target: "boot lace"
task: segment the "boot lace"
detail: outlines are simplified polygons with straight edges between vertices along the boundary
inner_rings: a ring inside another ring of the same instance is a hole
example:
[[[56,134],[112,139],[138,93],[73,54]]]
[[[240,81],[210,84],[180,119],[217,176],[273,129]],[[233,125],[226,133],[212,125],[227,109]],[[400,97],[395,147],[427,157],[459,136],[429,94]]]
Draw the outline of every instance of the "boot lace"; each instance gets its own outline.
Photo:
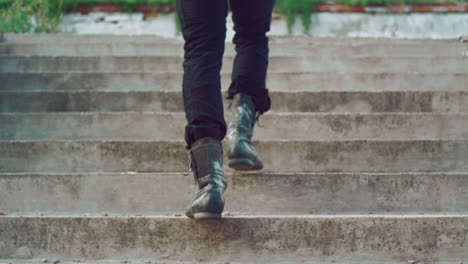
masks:
[[[196,174],[196,170],[195,166],[196,166],[195,162],[194,162],[192,154],[190,150],[188,150],[188,170],[185,174],[184,172],[184,176],[189,176],[192,172],[194,179],[195,186],[199,184],[199,180]]]
[[[184,172],[184,176],[189,176],[193,171],[192,165],[192,161],[191,156],[189,151],[188,154],[188,170],[185,174]]]
[[[263,115],[259,112],[256,112],[254,122],[253,126],[254,124],[255,126],[255,122],[259,127],[264,127],[264,126],[260,124],[260,116]]]
[[[262,114],[260,111],[256,111],[255,114],[254,121],[252,125],[252,127],[254,127],[256,123],[259,127],[264,127],[264,126],[260,124],[260,117]],[[230,110],[231,110],[231,109],[233,102],[232,100],[231,100],[228,105],[227,109]],[[237,123],[233,122],[232,121],[231,125],[237,125]]]

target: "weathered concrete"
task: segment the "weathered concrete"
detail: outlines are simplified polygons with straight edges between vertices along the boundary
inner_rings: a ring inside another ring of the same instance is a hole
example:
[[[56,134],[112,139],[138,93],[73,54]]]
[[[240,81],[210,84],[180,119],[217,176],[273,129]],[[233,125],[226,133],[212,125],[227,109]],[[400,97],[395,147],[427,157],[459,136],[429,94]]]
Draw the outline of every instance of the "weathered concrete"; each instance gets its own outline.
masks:
[[[226,174],[228,183],[225,212],[231,216],[276,214],[280,215],[317,214],[393,214],[397,212],[412,215],[432,213],[468,213],[468,174],[410,173],[309,173],[295,174],[281,173],[277,174],[255,173]],[[45,173],[20,173],[16,174],[0,174],[0,210],[9,216],[60,215],[65,216],[100,215],[104,212],[112,216],[126,215],[183,214],[185,206],[189,203],[195,191],[193,176],[186,177],[181,173],[85,173],[66,174]]]
[[[273,140],[289,139],[296,140],[422,140],[445,140],[468,139],[468,113],[395,113],[355,114],[345,113],[341,114],[323,113],[272,113],[261,116],[260,125],[255,127],[254,139]],[[0,131],[0,140],[59,140],[66,139],[107,140],[111,139],[124,140],[179,140],[183,138],[186,123],[185,114],[181,113],[127,112],[101,113],[28,113],[0,114],[0,123],[3,127]],[[230,114],[225,118],[230,121]]]
[[[443,140],[429,141],[425,140],[405,141],[317,141],[279,140],[277,141],[256,141],[257,150],[264,162],[266,172],[400,172],[466,172],[468,168],[468,140]],[[128,171],[147,172],[179,172],[188,170],[187,155],[182,141],[13,141],[9,142],[0,142],[0,172],[124,172]]]
[[[274,91],[270,93],[272,100],[271,112],[336,112],[340,113],[347,112],[468,112],[468,92],[431,91],[427,92],[411,91],[334,91],[312,92],[278,92]],[[184,111],[182,103],[182,92],[148,91],[101,92],[85,91],[83,92],[0,92],[0,112],[122,112],[126,111],[149,112],[179,112]],[[225,106],[230,103],[226,99]]]
[[[290,216],[228,217],[221,221],[196,222],[185,217],[0,217],[0,236],[2,240],[0,251],[0,258],[121,258],[130,256],[136,258],[159,258],[163,256],[176,260],[229,261],[248,261],[255,257],[257,261],[266,261],[282,257],[290,261],[313,256],[336,256],[367,255],[374,259],[403,261],[412,258],[428,262],[464,260],[468,259],[468,215],[456,215],[398,216],[400,215],[347,216]]]
[[[367,72],[378,73],[382,72],[401,73],[411,72],[426,73],[461,73],[466,74],[468,70],[468,59],[464,57],[391,57],[339,57],[326,58],[318,56],[271,56],[269,63],[269,72]],[[25,72],[33,73],[60,72],[159,72],[163,73],[172,72],[182,72],[182,66],[183,60],[182,56],[141,56],[119,57],[112,56],[94,57],[83,57],[59,56],[55,57],[45,56],[16,56],[0,55],[0,72],[6,73]],[[223,60],[223,67],[222,72],[232,72],[233,57],[225,56]]]
[[[335,256],[309,257],[301,259],[297,258],[287,260],[283,257],[271,258],[268,259],[269,263],[278,263],[291,264],[298,263],[321,264],[325,263],[348,264],[399,264],[418,263],[418,260],[413,259],[404,261],[386,260],[374,260],[369,256],[360,256],[353,255],[344,257],[340,256]],[[120,258],[92,260],[88,259],[84,260],[80,259],[66,260],[61,259],[60,264],[75,264],[79,262],[83,264],[120,264],[124,263],[137,264],[191,264],[195,263],[200,264],[226,264],[226,262],[209,262],[197,260],[196,259],[189,261],[179,261],[168,259],[163,257],[158,259],[153,258],[149,259]],[[0,264],[38,264],[43,263],[43,259],[0,259]],[[258,264],[259,262],[256,257],[252,257],[251,259],[239,262],[237,261],[229,261],[230,264]],[[439,264],[460,264],[460,261],[438,261]],[[50,259],[51,263],[56,260]]]
[[[386,43],[360,43],[356,44],[345,42],[328,43],[309,41],[298,41],[296,42],[278,43],[272,42],[270,46],[270,55],[277,56],[292,56],[311,55],[327,57],[334,56],[387,56],[391,57],[406,56],[412,57],[455,56],[467,56],[468,46],[458,42],[450,43],[431,43],[424,45],[417,45],[410,43],[393,44],[392,42]],[[57,43],[18,43],[6,41],[0,44],[0,55],[12,55],[31,56],[35,55],[48,56],[164,56],[171,55],[175,56],[183,54],[183,41],[176,42],[172,41],[157,43],[111,43],[65,43],[61,42]],[[225,55],[231,56],[235,55],[234,45],[226,42]]]
[[[271,91],[402,91],[455,91],[466,90],[466,83],[468,83],[468,73],[454,74],[393,73],[383,72],[379,73],[297,72],[286,73],[272,72],[267,75],[267,88]],[[109,73],[75,72],[67,72],[65,73],[0,73],[1,91],[125,91],[180,91],[182,84],[182,73],[128,72]],[[223,88],[227,89],[231,81],[230,73],[222,73],[221,82]]]
[[[170,42],[175,43],[182,41],[181,37],[175,38],[162,37],[154,34],[138,35],[92,34],[83,34],[61,33],[55,34],[9,33],[5,33],[4,36],[5,41],[11,43],[48,43],[52,44],[61,43],[150,43],[157,44]],[[382,44],[386,43],[403,44],[415,44],[415,45],[436,43],[447,44],[452,44],[457,43],[459,36],[448,39],[434,39],[430,38],[414,39],[383,38],[361,37],[317,37],[294,35],[287,36],[275,35],[269,35],[270,43],[275,43],[296,42],[300,41],[307,42],[334,43],[342,43],[352,45],[363,43],[378,43]],[[226,42],[230,42],[228,39]]]
[[[272,38],[272,62],[267,82],[273,101],[272,111],[260,119],[261,127],[255,127],[255,137],[270,140],[256,141],[257,148],[265,164],[264,172],[240,174],[227,169],[226,218],[221,222],[198,223],[179,216],[194,193],[193,178],[181,176],[188,170],[187,155],[182,138],[184,122],[181,91],[182,61],[180,56],[158,57],[151,56],[181,50],[181,41],[150,37],[68,36],[7,35],[7,45],[0,44],[0,54],[51,55],[55,47],[55,56],[0,56],[0,112],[0,156],[0,211],[7,215],[0,217],[0,257],[17,259],[30,258],[141,260],[188,262],[322,263],[326,262],[349,263],[398,263],[461,262],[468,259],[468,129],[467,125],[468,101],[468,60],[461,54],[451,54],[464,47],[454,41],[353,39]],[[228,50],[222,77],[223,87],[227,87],[232,59]],[[101,57],[101,55],[125,55],[130,57]],[[288,46],[288,52],[281,53],[281,48]]]
[[[312,23],[309,33],[313,36],[358,37],[368,37],[415,38],[455,38],[467,33],[466,29],[468,25],[467,14],[459,14],[451,15],[444,13],[437,14],[431,13],[422,14],[420,13],[396,14],[371,14],[349,13],[345,14],[337,13],[328,13],[315,13],[311,15]],[[293,30],[294,34],[300,34],[303,27],[298,16]]]
[[[386,260],[373,260],[368,256],[356,256],[354,255],[345,257],[337,256],[315,257],[308,257],[301,260],[296,257],[294,261],[291,259],[287,260],[281,257],[275,258],[271,258],[267,261],[271,263],[278,263],[291,264],[298,263],[321,264],[325,263],[348,264],[408,264],[408,261],[418,264],[417,260],[400,261]],[[116,259],[115,258],[111,259],[89,260],[90,259],[82,260],[78,259],[70,260],[60,260],[60,263],[65,264],[75,264],[80,261],[83,264],[120,264],[124,263],[139,264],[191,264],[195,263],[200,264],[225,264],[226,262],[210,262],[196,260],[188,261],[177,261],[168,259],[163,257],[162,259],[130,259],[126,258]],[[38,264],[42,263],[43,259],[0,259],[0,263],[5,264]],[[239,261],[229,261],[230,264],[259,264],[258,259],[253,256],[250,260],[238,262]],[[460,264],[460,261],[440,261],[439,264]],[[49,261],[55,261],[54,259]]]
[[[467,33],[468,21],[468,14],[448,14],[442,9],[439,14],[430,13],[380,14],[382,8],[375,8],[378,14],[346,13],[331,13],[325,12],[313,13],[309,16],[312,22],[308,34],[315,36],[342,37],[382,37],[405,38],[455,38]],[[68,14],[60,25],[62,30],[75,32],[79,34],[129,34],[133,35],[148,34],[171,37],[178,36],[176,28],[174,14],[159,14],[156,18],[152,18],[142,21],[143,13],[129,14],[108,14],[100,12],[92,12],[85,16],[78,14]],[[280,35],[288,34],[287,19],[286,15],[274,14],[269,34]],[[234,35],[233,24],[230,11],[228,13],[226,23],[226,39],[231,40]],[[292,35],[304,35],[304,29],[299,14],[292,28]]]

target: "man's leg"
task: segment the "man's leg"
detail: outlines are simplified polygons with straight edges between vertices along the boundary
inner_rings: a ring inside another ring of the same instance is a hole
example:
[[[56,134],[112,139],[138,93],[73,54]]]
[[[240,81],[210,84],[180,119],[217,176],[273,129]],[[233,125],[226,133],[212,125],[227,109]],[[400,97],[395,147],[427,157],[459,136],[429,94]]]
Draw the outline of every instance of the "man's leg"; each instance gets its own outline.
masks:
[[[182,28],[182,33],[185,41],[184,50],[185,50],[183,67],[184,71],[183,82],[183,96],[186,115],[188,123],[185,135],[187,146],[190,150],[190,166],[193,171],[195,180],[198,186],[198,191],[186,209],[186,213],[188,217],[200,219],[213,218],[220,218],[224,207],[224,198],[223,193],[227,186],[222,166],[222,148],[221,141],[226,133],[221,92],[220,72],[224,50],[225,35],[226,31],[225,20],[227,13],[227,0],[176,0],[177,8]]]
[[[177,0],[176,3],[181,25],[182,33],[185,41],[184,50],[185,50],[183,67],[184,71],[183,82],[183,96],[187,122],[185,138],[188,146],[195,141],[204,137],[212,137],[222,140],[226,133],[226,124],[224,120],[224,115],[221,91],[220,72],[222,65],[222,60],[224,49],[226,30],[226,26],[227,4],[226,0]]]
[[[268,44],[268,38],[265,34],[270,30],[272,11],[276,0],[248,1],[250,0],[230,0],[230,6],[232,10],[232,17],[234,24],[235,35],[233,41],[236,47],[236,56],[234,62],[232,76],[232,81],[228,91],[229,98],[233,98],[238,93],[243,93],[251,96],[254,103],[258,111],[262,113],[268,111],[270,107],[270,100],[266,86],[266,76],[267,72],[269,51]]]
[[[258,170],[264,167],[252,143],[253,129],[255,122],[257,116],[269,110],[271,103],[266,86],[266,76],[267,72],[269,51],[268,44],[268,39],[266,35],[270,28],[272,12],[275,2],[274,0],[251,1],[245,0],[230,0],[230,4],[233,14],[233,18],[235,34],[233,41],[236,46],[236,56],[234,62],[232,76],[232,81],[228,91],[228,98],[233,100],[231,108],[233,114],[228,133],[229,147],[228,156],[229,160],[228,165],[237,170]]]

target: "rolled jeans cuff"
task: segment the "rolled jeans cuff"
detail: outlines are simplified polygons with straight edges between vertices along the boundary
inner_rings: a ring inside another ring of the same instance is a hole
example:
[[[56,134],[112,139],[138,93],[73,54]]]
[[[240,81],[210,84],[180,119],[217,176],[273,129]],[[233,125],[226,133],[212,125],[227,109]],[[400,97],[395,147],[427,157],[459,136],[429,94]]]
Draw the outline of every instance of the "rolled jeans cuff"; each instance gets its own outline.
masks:
[[[259,111],[261,115],[266,112],[270,109],[271,105],[271,100],[269,96],[269,92],[268,89],[255,87],[255,89],[242,85],[238,81],[233,81],[230,86],[228,90],[228,95],[227,99],[232,100],[236,94],[241,93],[246,94],[252,97],[252,100],[256,108],[256,111]]]

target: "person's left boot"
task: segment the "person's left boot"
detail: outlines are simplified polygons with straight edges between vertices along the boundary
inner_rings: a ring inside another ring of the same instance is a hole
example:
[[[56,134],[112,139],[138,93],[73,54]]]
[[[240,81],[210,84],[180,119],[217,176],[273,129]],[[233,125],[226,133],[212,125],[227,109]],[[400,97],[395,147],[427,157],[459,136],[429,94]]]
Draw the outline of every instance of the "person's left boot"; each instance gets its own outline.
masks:
[[[248,94],[238,93],[233,98],[231,106],[232,119],[229,125],[228,130],[227,137],[229,145],[228,156],[228,166],[236,170],[260,170],[264,167],[262,163],[252,141],[254,125],[255,125],[257,112],[252,99]]]
[[[198,187],[198,191],[186,209],[186,215],[191,218],[200,219],[220,219],[224,208],[224,192],[227,186],[222,165],[223,154],[221,141],[217,139],[209,137],[205,137],[198,140],[191,144],[190,153],[191,170],[193,171],[195,180]]]

